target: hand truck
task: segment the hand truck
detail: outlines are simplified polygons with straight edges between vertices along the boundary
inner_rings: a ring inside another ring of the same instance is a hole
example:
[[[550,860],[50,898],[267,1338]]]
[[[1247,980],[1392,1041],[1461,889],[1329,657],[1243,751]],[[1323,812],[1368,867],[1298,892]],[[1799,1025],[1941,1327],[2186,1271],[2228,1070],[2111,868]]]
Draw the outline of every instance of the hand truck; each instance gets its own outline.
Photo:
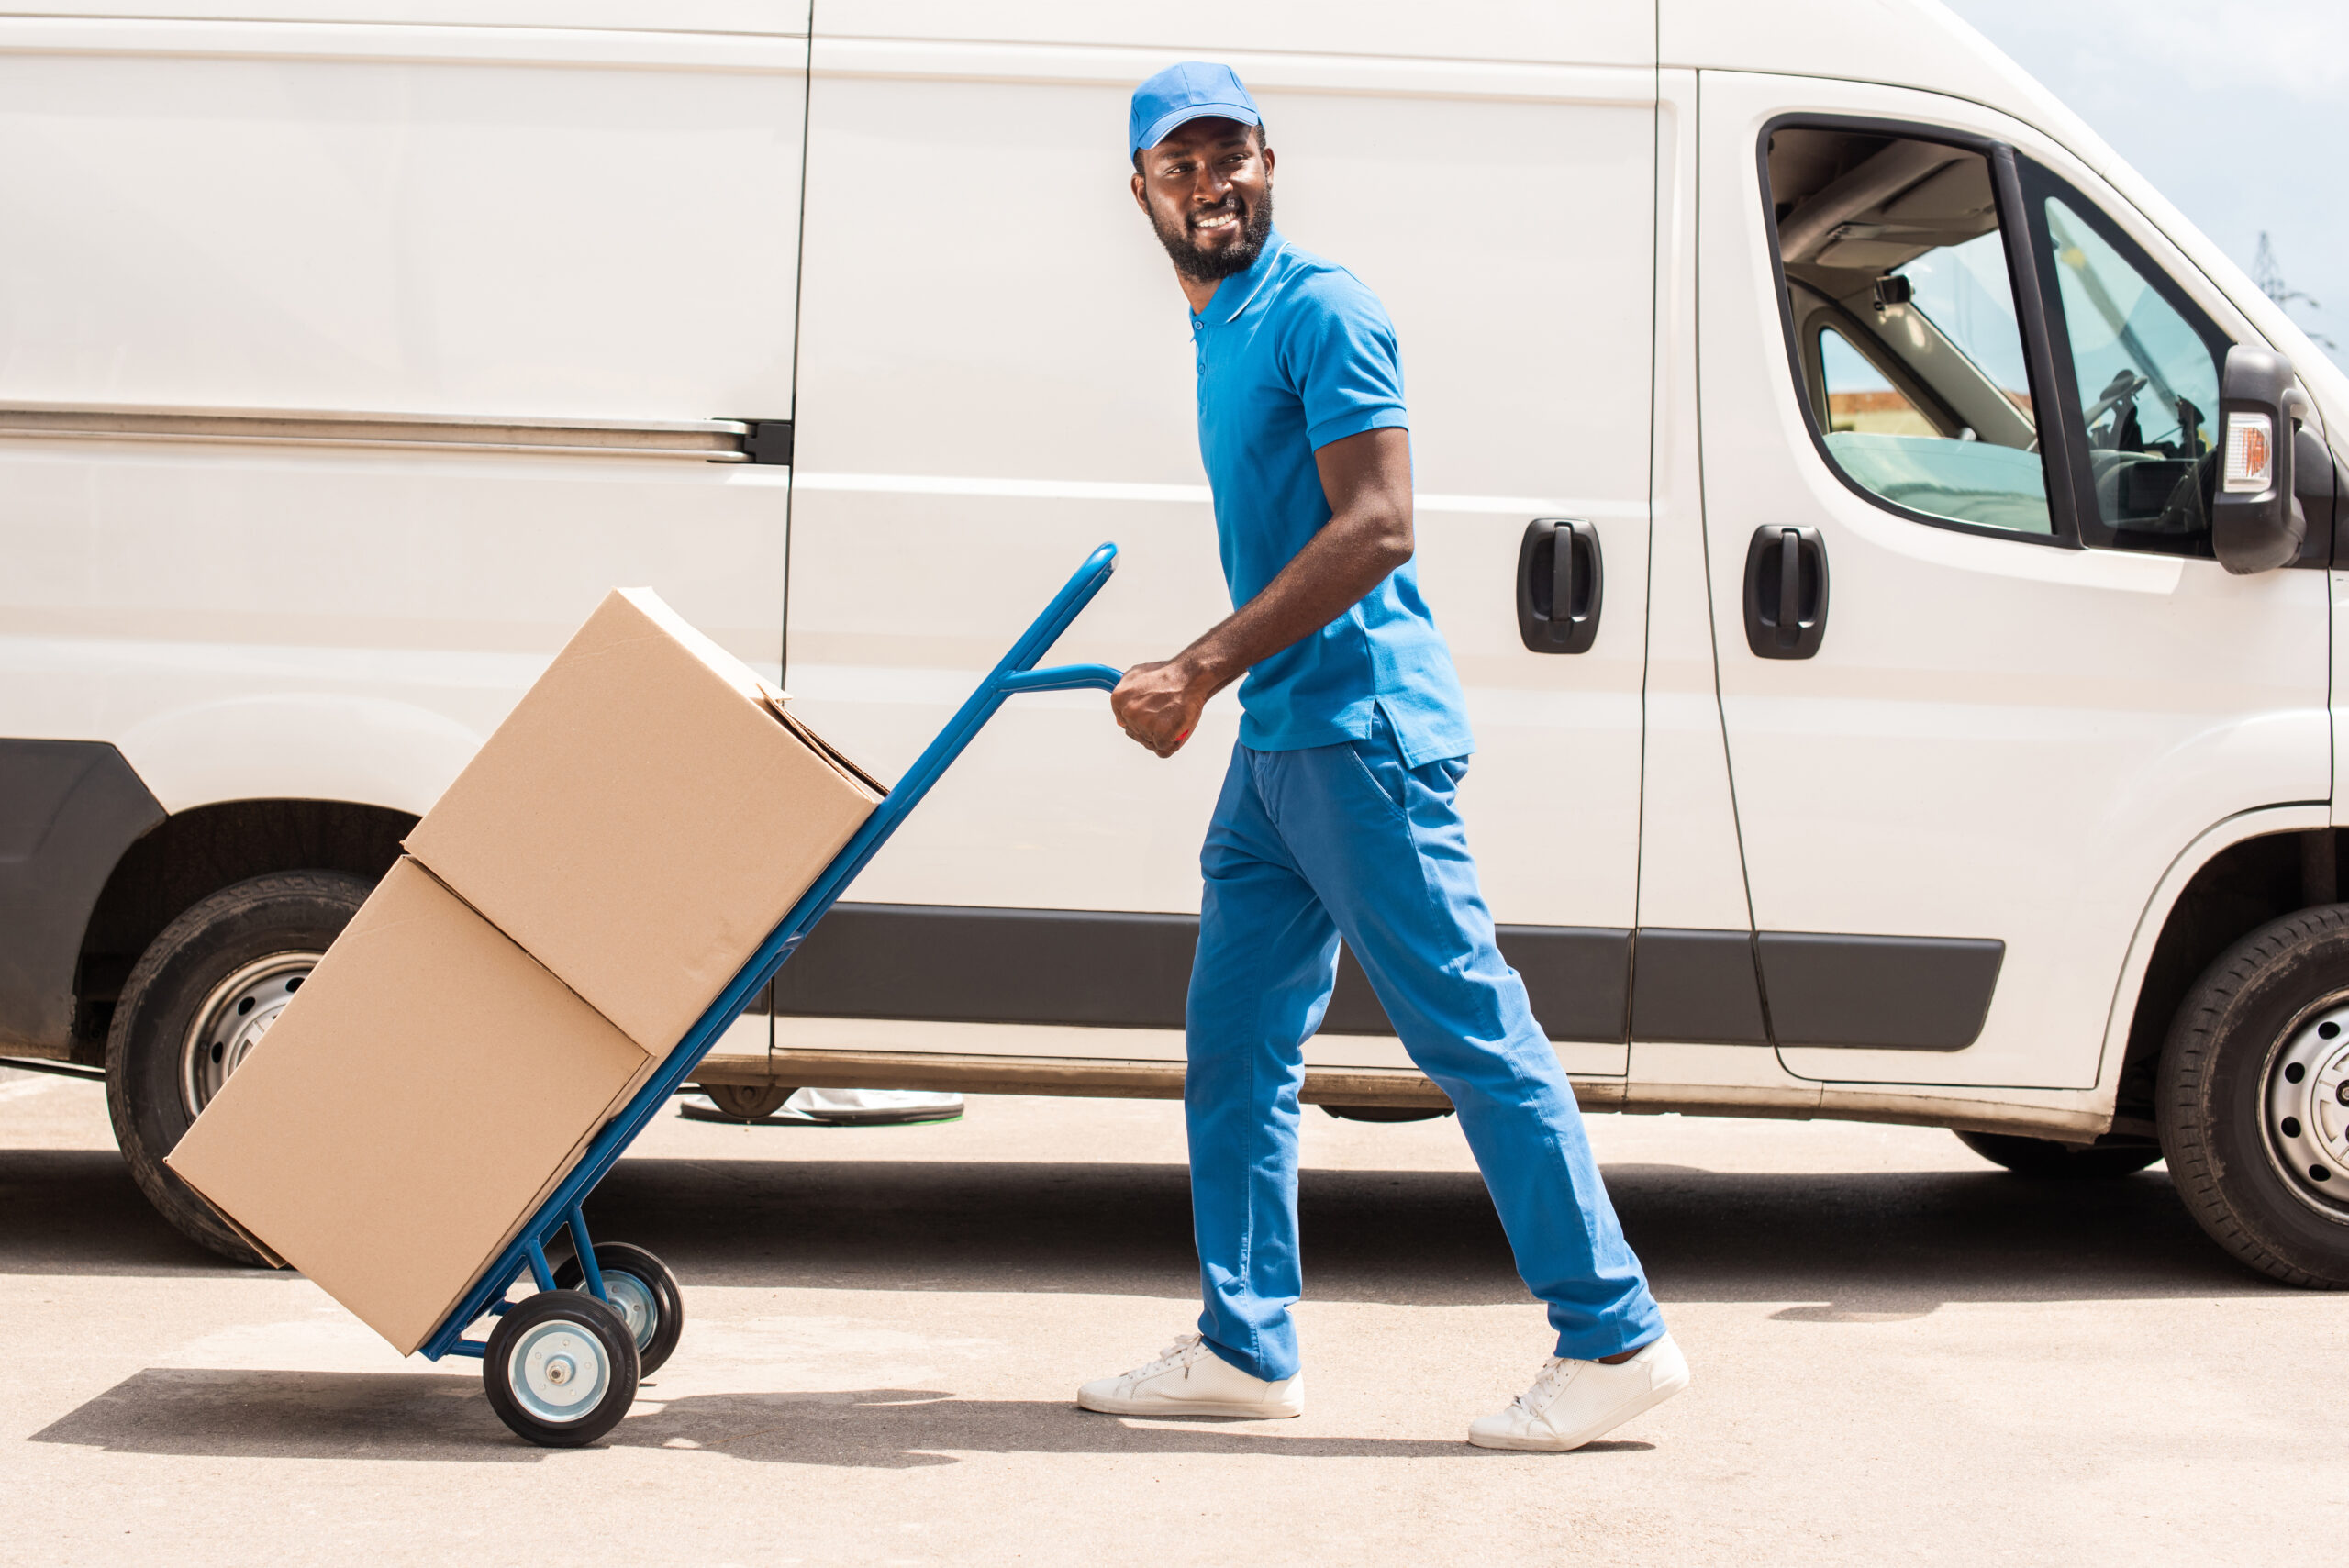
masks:
[[[431,1361],[451,1354],[480,1358],[489,1403],[509,1428],[529,1441],[550,1447],[580,1447],[607,1433],[630,1408],[641,1376],[661,1365],[676,1347],[684,1318],[680,1291],[667,1267],[641,1247],[591,1241],[582,1207],[590,1193],[690,1075],[743,1008],[771,980],[874,854],[1008,697],[1022,693],[1115,688],[1122,672],[1099,664],[1034,668],[1112,574],[1118,549],[1108,542],[1097,549],[1044,609],[620,1112],[597,1131],[584,1155],[420,1348]],[[548,1251],[567,1232],[574,1254],[556,1268]],[[495,1320],[485,1339],[468,1338],[465,1331],[486,1317]],[[507,1299],[527,1274],[536,1293]]]

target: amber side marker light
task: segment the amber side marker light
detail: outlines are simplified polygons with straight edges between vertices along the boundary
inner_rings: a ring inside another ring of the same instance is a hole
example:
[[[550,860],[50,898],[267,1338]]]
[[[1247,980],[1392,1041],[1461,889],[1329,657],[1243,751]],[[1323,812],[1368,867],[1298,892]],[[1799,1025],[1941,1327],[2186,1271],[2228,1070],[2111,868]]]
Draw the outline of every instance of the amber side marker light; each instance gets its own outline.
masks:
[[[2228,417],[2222,473],[2222,488],[2230,494],[2257,494],[2272,487],[2274,462],[2273,426],[2267,415],[2238,411]]]

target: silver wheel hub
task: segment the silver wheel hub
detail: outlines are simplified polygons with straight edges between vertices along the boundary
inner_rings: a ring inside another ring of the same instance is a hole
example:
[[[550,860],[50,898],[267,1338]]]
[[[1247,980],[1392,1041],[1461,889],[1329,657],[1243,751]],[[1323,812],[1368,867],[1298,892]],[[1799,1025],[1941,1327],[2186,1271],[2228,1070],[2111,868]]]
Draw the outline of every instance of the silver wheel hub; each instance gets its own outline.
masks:
[[[517,1402],[529,1414],[542,1422],[560,1425],[584,1418],[596,1408],[611,1380],[601,1343],[583,1327],[557,1319],[537,1325],[523,1333],[508,1356],[508,1383]]]
[[[649,1346],[657,1325],[657,1309],[650,1286],[630,1273],[605,1273],[602,1280],[611,1306],[622,1317],[640,1352]]]
[[[2266,1141],[2273,1163],[2298,1197],[2331,1218],[2349,1220],[2349,997],[2337,999],[2301,1020],[2272,1055],[2266,1070],[2264,1107]]]
[[[180,1079],[184,1107],[191,1118],[197,1116],[263,1037],[318,962],[320,955],[312,951],[273,954],[242,966],[215,987],[198,1008],[182,1044]]]

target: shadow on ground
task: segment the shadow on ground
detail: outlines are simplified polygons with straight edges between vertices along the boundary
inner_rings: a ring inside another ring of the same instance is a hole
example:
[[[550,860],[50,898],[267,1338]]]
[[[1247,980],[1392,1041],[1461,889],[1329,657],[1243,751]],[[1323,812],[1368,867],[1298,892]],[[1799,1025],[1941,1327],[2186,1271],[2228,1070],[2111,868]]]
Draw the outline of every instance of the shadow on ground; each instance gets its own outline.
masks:
[[[1606,1175],[1662,1300],[1776,1302],[1780,1319],[1860,1324],[1920,1317],[1947,1302],[2084,1300],[2247,1294],[2279,1289],[2234,1267],[2192,1226],[2161,1172],[2081,1185],[2032,1182],[2000,1173],[1732,1173],[1655,1164],[1614,1164]],[[600,1236],[648,1244],[694,1286],[1078,1292],[1184,1296],[1195,1288],[1185,1172],[1179,1165],[640,1160],[625,1161],[599,1192],[590,1217]],[[1479,1457],[1456,1441],[1290,1437],[1258,1423],[1134,1424],[1076,1414],[1065,1402],[970,1400],[921,1390],[687,1396],[662,1401],[656,1385],[607,1441],[623,1446],[718,1450],[751,1461],[885,1469],[952,1464],[957,1452],[1255,1453],[1293,1457]],[[496,1422],[472,1362],[440,1372],[388,1373],[149,1368],[35,1433],[32,1440],[145,1454],[532,1462],[543,1457]],[[1467,1172],[1310,1172],[1302,1184],[1309,1295],[1322,1300],[1410,1304],[1519,1303],[1527,1300],[1479,1178]],[[236,1273],[178,1239],[149,1209],[111,1152],[0,1151],[0,1273]]]
[[[1282,1436],[1279,1422],[1132,1422],[1079,1412],[1065,1401],[971,1400],[925,1389],[695,1396],[660,1403],[652,1388],[606,1441],[611,1446],[710,1450],[757,1462],[902,1470],[953,1463],[957,1453],[1224,1454],[1292,1458],[1491,1458],[1461,1441]],[[149,1369],[137,1373],[31,1437],[32,1441],[92,1447],[114,1452],[226,1458],[301,1458],[531,1462],[548,1456],[507,1433],[490,1410],[477,1377],[440,1374]],[[1608,1441],[1582,1451],[1591,1458],[1650,1449],[1645,1441]]]
[[[1605,1172],[1624,1222],[1663,1301],[1781,1301],[1786,1318],[1865,1322],[1919,1316],[1945,1302],[2140,1298],[2277,1290],[2228,1261],[2192,1224],[2160,1171],[2099,1184],[2037,1183],[1996,1171],[1898,1173],[1747,1173],[1619,1163]],[[1195,1288],[1185,1169],[1178,1165],[792,1160],[703,1162],[651,1158],[624,1161],[597,1194],[589,1215],[599,1236],[651,1246],[688,1284],[922,1290],[1012,1290],[1183,1296]],[[1310,1296],[1319,1299],[1405,1304],[1508,1304],[1526,1299],[1482,1183],[1473,1173],[1308,1171],[1300,1196]],[[148,1207],[112,1152],[0,1151],[0,1273],[166,1274],[226,1267],[177,1237]]]

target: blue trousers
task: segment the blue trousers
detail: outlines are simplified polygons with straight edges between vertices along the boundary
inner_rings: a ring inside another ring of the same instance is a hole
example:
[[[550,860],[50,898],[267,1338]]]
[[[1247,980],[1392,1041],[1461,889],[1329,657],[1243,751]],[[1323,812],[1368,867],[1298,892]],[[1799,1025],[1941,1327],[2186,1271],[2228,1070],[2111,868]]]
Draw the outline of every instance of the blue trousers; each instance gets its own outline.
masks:
[[[1408,768],[1382,719],[1369,740],[1282,752],[1236,747],[1201,856],[1205,884],[1199,941],[1187,998],[1186,1110],[1196,1239],[1203,1282],[1202,1338],[1229,1362],[1268,1381],[1292,1376],[1300,1362],[1291,1308],[1302,1293],[1296,1178],[1304,1044],[1319,1025],[1333,986],[1341,936],[1356,957],[1415,1063],[1450,1096],[1508,1235],[1520,1277],[1547,1307],[1561,1355],[1593,1360],[1636,1347],[1662,1333],[1662,1317],[1605,1192],[1568,1079],[1530,1008],[1521,978],[1501,959],[1454,802],[1462,759]]]

